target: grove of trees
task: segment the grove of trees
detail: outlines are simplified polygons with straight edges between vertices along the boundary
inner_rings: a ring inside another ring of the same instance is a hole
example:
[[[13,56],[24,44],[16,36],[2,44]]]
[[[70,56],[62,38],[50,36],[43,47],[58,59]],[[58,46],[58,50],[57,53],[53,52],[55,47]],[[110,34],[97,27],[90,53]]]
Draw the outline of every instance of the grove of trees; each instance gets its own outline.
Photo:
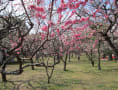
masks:
[[[97,57],[98,61],[98,69],[101,70],[100,61],[101,57],[111,56],[110,61],[112,58],[113,53],[116,61],[118,58],[118,0],[0,0],[0,51],[2,54],[0,64],[0,72],[2,77],[2,81],[5,82],[7,81],[7,75],[19,75],[23,73],[25,68],[31,67],[31,70],[35,70],[35,67],[44,67],[48,78],[48,82],[49,84],[54,71],[56,65],[63,61],[63,70],[66,71],[67,69],[67,61],[71,62],[71,57],[72,59],[73,54],[78,57],[78,62],[82,54],[85,54],[93,67],[94,67],[94,61]],[[18,67],[16,70],[10,71],[6,70],[6,67],[11,63],[16,63]]]

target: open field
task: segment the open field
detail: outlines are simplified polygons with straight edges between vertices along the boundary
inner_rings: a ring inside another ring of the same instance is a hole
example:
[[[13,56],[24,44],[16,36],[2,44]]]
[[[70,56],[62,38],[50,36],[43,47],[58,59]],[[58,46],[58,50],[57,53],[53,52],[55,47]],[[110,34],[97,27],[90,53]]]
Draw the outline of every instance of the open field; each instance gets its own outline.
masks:
[[[113,61],[102,61],[102,69],[101,71],[97,70],[97,63],[96,61],[95,67],[91,67],[88,60],[84,57],[82,56],[80,61],[79,62],[75,59],[71,60],[71,62],[68,62],[67,67],[68,70],[66,71],[67,72],[63,71],[63,63],[61,63],[55,67],[55,70],[53,75],[51,79],[51,83],[49,84],[47,84],[47,79],[46,75],[45,70],[44,68],[36,67],[36,69],[35,70],[31,70],[31,67],[30,67],[26,69],[25,70],[23,74],[16,76],[12,76],[14,75],[7,76],[7,79],[10,81],[6,83],[7,84],[1,82],[1,78],[0,81],[0,90],[118,90],[118,63],[116,63]],[[9,69],[14,68],[16,68],[16,65],[12,66],[9,66]]]

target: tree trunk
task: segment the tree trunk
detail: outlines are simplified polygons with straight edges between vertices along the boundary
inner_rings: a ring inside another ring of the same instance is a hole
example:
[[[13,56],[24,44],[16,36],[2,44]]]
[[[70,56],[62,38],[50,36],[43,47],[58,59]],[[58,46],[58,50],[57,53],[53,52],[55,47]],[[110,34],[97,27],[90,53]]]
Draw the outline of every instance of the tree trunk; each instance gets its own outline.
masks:
[[[7,63],[3,64],[1,72],[2,80],[3,82],[7,82],[6,73],[5,72],[6,64]]]
[[[3,57],[1,70],[1,74],[2,80],[3,82],[7,82],[7,78],[6,75],[5,70],[7,63],[5,53],[5,51],[3,51]]]
[[[64,71],[66,71],[66,62],[64,62]]]
[[[32,70],[34,70],[34,66],[33,65],[31,66]],[[33,59],[29,59],[31,60],[31,64],[33,64]]]
[[[94,66],[94,61],[91,61],[91,64],[93,68]]]
[[[100,41],[99,39],[98,46],[98,70],[101,70],[101,66],[100,55]]]
[[[7,74],[1,73],[2,77],[2,81],[5,82],[7,82],[6,75]]]
[[[70,60],[71,58],[71,54],[70,56],[71,53],[69,51],[69,62],[71,62]]]
[[[64,62],[64,71],[66,71],[67,62],[68,54],[66,54]]]
[[[92,67],[94,67],[93,55],[93,52],[91,48],[91,54],[90,59]]]
[[[50,78],[48,78],[48,85],[50,82]]]
[[[88,59],[90,62],[92,66],[93,67],[94,67],[94,63],[93,59],[92,54],[89,55],[86,51],[86,57],[87,55]]]
[[[116,48],[114,44],[112,42],[109,36],[106,34],[101,33],[101,34],[107,42],[117,57],[118,55],[118,48]]]
[[[112,54],[109,54],[109,60],[112,61],[113,59],[112,58]]]
[[[80,55],[78,55],[78,63],[80,59]]]
[[[7,82],[6,74],[5,73],[5,69],[3,69],[1,73],[2,79],[3,82]]]

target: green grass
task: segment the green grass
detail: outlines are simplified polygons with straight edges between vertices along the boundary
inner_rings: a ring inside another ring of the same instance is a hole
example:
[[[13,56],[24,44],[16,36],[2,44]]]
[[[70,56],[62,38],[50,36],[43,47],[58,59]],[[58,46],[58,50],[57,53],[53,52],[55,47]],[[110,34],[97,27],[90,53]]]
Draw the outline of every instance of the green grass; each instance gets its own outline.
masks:
[[[25,69],[24,73],[20,75],[16,76],[12,75],[7,76],[7,78],[9,82],[5,83],[2,82],[0,78],[0,90],[118,90],[118,63],[116,63],[112,61],[102,61],[102,69],[101,71],[97,70],[97,60],[95,66],[96,67],[91,67],[90,63],[86,58],[85,56],[82,56],[80,61],[78,63],[77,59],[72,59],[71,62],[68,62],[67,67],[67,72],[63,71],[63,63],[61,63],[55,67],[55,70],[52,78],[51,79],[51,83],[49,84],[47,84],[47,79],[45,71],[45,69],[41,67],[36,67],[36,69],[35,70],[31,70],[31,67]],[[9,66],[8,68],[9,70],[15,68],[13,69],[17,68],[15,64],[14,66]]]

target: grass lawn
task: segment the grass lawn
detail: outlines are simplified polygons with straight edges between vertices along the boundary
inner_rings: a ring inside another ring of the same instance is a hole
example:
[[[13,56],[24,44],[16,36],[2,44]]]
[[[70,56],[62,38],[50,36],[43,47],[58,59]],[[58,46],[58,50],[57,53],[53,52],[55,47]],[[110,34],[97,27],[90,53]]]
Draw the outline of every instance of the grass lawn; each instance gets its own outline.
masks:
[[[45,69],[41,67],[36,67],[35,70],[31,70],[31,67],[25,69],[24,73],[20,75],[16,76],[12,75],[7,76],[8,82],[3,84],[0,77],[0,90],[118,90],[118,63],[116,63],[113,61],[102,61],[102,69],[101,71],[97,70],[97,63],[96,61],[95,67],[91,67],[88,60],[87,61],[86,57],[82,56],[80,61],[79,62],[75,59],[72,59],[71,62],[68,62],[67,67],[67,72],[63,71],[63,63],[61,63],[55,67],[55,70],[51,79],[51,83],[49,84],[47,84],[47,77],[45,71]],[[9,66],[8,69],[14,68],[15,69],[17,68],[15,64],[14,66]]]

